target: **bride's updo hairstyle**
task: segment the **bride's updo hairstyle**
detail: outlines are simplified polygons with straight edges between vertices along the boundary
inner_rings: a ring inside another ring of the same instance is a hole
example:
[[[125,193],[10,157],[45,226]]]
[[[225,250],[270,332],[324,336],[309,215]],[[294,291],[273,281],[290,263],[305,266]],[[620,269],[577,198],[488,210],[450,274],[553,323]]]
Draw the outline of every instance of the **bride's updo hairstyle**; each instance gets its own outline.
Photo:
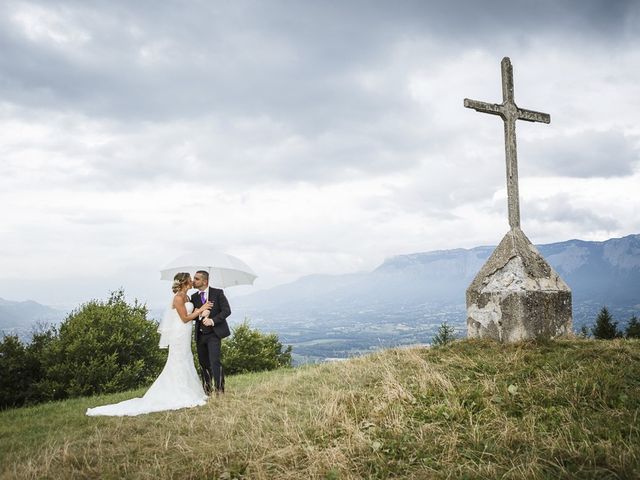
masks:
[[[187,284],[189,279],[190,279],[190,274],[185,272],[180,272],[182,273],[177,273],[174,277],[172,288],[173,293],[177,293],[179,291]]]

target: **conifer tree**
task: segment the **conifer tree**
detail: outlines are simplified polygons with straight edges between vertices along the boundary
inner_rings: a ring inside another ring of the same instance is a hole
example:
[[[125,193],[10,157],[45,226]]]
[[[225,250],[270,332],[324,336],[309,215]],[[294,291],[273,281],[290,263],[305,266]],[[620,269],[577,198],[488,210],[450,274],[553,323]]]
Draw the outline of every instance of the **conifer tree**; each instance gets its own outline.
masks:
[[[625,338],[640,338],[640,322],[634,314],[629,321],[626,328],[625,333]]]
[[[603,306],[597,317],[595,326],[592,329],[593,336],[597,339],[613,339],[621,336],[621,332],[617,329],[617,322],[614,321],[606,306]]]
[[[433,337],[432,341],[432,345],[437,346],[445,345],[452,342],[457,338],[456,333],[455,327],[451,326],[445,320],[440,326],[437,334]]]

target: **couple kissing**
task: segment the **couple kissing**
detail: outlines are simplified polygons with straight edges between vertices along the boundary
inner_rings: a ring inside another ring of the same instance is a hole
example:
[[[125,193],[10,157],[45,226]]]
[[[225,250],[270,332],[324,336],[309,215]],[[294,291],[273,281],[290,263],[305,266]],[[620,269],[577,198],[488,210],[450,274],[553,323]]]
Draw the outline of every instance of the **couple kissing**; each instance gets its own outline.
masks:
[[[205,404],[208,397],[214,391],[216,395],[224,393],[224,371],[221,360],[221,340],[231,334],[226,318],[231,314],[229,303],[222,290],[209,286],[209,273],[201,269],[195,273],[193,281],[190,274],[185,272],[177,273],[174,277],[172,288],[174,295],[170,305],[165,312],[158,328],[160,335],[159,348],[168,348],[168,357],[163,370],[143,396],[118,403],[88,409],[86,414],[90,416],[133,416],[147,413],[193,407]],[[201,375],[199,379],[194,365],[191,348],[192,332],[194,328],[197,354]],[[196,292],[188,297],[188,290],[196,288]]]

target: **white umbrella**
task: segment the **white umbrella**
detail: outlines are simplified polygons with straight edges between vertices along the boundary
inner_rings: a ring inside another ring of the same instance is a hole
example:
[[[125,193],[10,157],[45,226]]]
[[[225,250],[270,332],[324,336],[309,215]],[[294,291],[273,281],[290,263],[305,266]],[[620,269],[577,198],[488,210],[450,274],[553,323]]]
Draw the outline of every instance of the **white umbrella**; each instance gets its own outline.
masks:
[[[239,285],[252,285],[257,276],[247,264],[238,258],[228,254],[217,252],[195,252],[178,257],[167,264],[161,271],[161,280],[173,280],[176,273],[183,272],[187,272],[192,274],[199,270],[203,270],[208,272],[210,276],[210,285],[222,288]]]

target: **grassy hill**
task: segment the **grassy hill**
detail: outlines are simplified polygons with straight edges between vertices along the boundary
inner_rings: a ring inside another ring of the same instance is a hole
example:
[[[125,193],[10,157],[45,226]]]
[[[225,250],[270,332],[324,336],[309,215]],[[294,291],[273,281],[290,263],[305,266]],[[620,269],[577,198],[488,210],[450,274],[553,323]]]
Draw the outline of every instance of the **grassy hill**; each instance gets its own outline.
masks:
[[[84,417],[85,408],[141,395],[144,390],[112,395],[71,400],[0,412],[0,475],[4,478],[271,478],[283,479],[416,478],[585,478],[610,479],[640,478],[640,341],[609,341],[570,340],[540,344],[528,343],[506,346],[480,341],[461,341],[446,347],[389,350],[344,362],[233,377],[228,380],[228,393],[199,408],[127,418]]]

